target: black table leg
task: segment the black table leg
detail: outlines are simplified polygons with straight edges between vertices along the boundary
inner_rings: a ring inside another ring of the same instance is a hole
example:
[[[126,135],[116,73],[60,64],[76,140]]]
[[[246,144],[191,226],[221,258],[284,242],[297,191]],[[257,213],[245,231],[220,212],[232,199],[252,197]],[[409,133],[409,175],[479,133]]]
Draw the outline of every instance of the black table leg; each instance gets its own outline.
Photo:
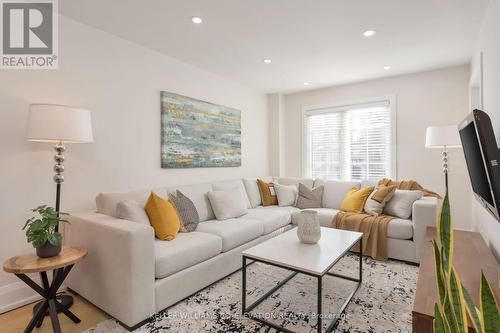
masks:
[[[318,318],[317,319],[317,332],[320,333],[322,332],[322,276],[317,277],[317,289],[318,287],[317,294],[317,308],[318,306],[317,314]]]
[[[46,272],[41,272],[40,275],[43,287],[41,287],[26,275],[24,274],[16,274],[16,276],[24,282],[44,298],[42,305],[38,309],[24,331],[26,333],[30,333],[35,327],[39,327],[42,325],[47,309],[50,315],[54,333],[61,333],[60,325],[57,313],[58,309],[75,323],[79,323],[80,319],[56,299],[57,292],[74,265],[70,265],[63,268],[61,268],[54,270],[54,274],[51,285],[49,284],[47,274]]]

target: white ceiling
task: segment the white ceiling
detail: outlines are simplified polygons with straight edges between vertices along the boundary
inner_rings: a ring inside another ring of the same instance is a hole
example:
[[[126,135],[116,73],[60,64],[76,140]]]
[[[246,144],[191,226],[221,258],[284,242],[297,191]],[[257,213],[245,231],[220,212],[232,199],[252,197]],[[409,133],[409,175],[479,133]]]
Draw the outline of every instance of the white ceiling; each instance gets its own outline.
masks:
[[[267,93],[297,91],[419,71],[466,63],[470,61],[487,0],[141,0],[65,0],[59,2],[61,14],[217,74],[240,82]],[[378,30],[375,36],[366,39],[361,33],[368,29]],[[200,26],[191,22],[191,16],[199,16],[204,20]],[[265,58],[273,59],[268,66],[261,61]],[[391,65],[393,69],[385,71],[383,65]],[[309,82],[310,86],[304,86],[302,82]]]

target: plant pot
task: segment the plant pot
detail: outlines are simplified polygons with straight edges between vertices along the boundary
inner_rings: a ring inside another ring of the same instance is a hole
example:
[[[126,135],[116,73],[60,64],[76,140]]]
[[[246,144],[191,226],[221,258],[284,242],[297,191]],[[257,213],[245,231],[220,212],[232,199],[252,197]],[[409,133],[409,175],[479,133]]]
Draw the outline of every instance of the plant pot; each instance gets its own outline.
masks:
[[[52,257],[58,255],[61,251],[62,246],[61,245],[57,246],[52,245],[51,243],[47,241],[44,245],[38,248],[36,248],[36,252],[37,256],[41,258],[45,258]]]
[[[297,233],[299,240],[304,243],[311,244],[317,243],[321,237],[321,229],[317,212],[312,210],[305,210],[300,213],[299,225],[298,223]]]

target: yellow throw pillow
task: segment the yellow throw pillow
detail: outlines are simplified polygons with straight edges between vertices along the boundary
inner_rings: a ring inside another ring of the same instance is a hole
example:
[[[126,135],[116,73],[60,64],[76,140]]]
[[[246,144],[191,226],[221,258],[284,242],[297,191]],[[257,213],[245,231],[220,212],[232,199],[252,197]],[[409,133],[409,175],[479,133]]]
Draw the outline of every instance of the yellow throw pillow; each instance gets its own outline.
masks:
[[[340,208],[340,210],[348,212],[355,212],[359,213],[363,212],[363,210],[366,200],[373,191],[375,187],[371,186],[360,189],[354,188],[350,189],[345,196]]]
[[[175,238],[180,228],[180,219],[174,205],[168,200],[163,199],[154,193],[152,192],[149,197],[147,202],[144,208],[149,218],[151,224],[155,232],[156,237],[162,240],[171,240]]]

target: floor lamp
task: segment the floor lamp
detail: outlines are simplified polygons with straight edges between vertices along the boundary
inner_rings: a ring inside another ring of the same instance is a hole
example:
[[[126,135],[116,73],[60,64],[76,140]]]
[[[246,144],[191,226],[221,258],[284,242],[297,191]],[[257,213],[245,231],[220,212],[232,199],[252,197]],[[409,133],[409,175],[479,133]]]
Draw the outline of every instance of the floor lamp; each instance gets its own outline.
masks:
[[[64,144],[69,143],[93,143],[93,138],[90,113],[88,110],[74,108],[62,105],[42,104],[34,104],[30,106],[26,136],[26,140],[37,142],[54,143],[55,154],[54,159],[56,163],[53,168],[55,173],[53,179],[56,184],[56,193],[55,208],[58,215],[60,211],[61,195],[61,186],[64,181],[64,162],[65,158],[63,154],[66,148]],[[69,295],[63,295],[59,297],[62,304],[68,308],[73,304],[73,298]],[[58,231],[58,226],[55,227],[56,231]]]
[[[445,184],[446,192],[448,192],[448,175],[449,169],[448,148],[461,148],[461,141],[459,135],[457,126],[453,125],[448,125],[446,126],[439,126],[427,127],[426,132],[426,148],[435,148],[442,149],[442,163],[443,171],[445,178]]]

